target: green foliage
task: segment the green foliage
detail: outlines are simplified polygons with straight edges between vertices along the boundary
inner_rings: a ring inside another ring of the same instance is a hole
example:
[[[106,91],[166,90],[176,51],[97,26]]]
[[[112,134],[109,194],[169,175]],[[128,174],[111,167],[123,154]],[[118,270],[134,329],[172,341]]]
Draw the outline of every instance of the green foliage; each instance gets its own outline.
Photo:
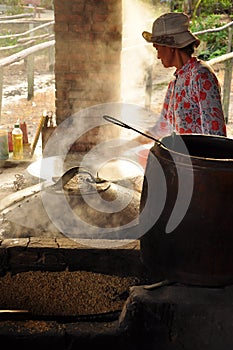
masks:
[[[199,57],[205,60],[211,59],[218,56],[225,54],[227,52],[228,38],[228,29],[220,31],[198,35],[199,39],[205,44],[201,45],[201,49],[198,53],[198,57]],[[191,31],[195,33],[196,32],[208,29],[218,28],[227,23],[222,20],[221,15],[212,14],[208,16],[198,16],[192,20],[191,25]]]
[[[222,13],[232,14],[233,12],[233,5],[232,0],[220,0],[216,1],[210,0],[201,0],[200,4],[200,8],[201,12],[207,15]]]
[[[183,11],[189,14],[191,18],[191,31],[196,32],[208,29],[212,29],[220,27],[229,22],[233,20],[233,0],[186,0],[182,1],[178,0],[171,0],[171,10],[181,12]],[[198,49],[197,56],[205,60],[208,60],[221,55],[225,54],[227,52],[228,38],[228,29],[220,31],[198,35],[202,43]]]
[[[15,15],[20,14],[24,11],[23,10],[19,5],[19,1],[17,0],[4,0],[6,1],[1,1],[1,5],[2,4],[7,6],[7,8],[5,12],[6,15]]]
[[[12,46],[16,44],[18,39],[13,37],[10,37],[6,38],[0,39],[0,46],[3,47]],[[0,32],[0,36],[5,36],[13,34],[10,32],[12,31],[6,30],[2,32]]]
[[[230,15],[233,14],[233,4],[232,0],[198,0],[170,0],[169,3],[170,3],[170,7],[172,11],[181,11],[188,12],[192,17],[192,14],[195,18],[197,13],[198,16],[202,15],[203,16],[215,14],[226,14]]]
[[[23,9],[19,6],[10,6],[12,7],[8,7],[5,13],[5,14],[10,16],[11,15],[15,15],[23,13]]]
[[[4,0],[6,1],[1,1],[2,4],[4,4],[8,6],[17,6],[19,1],[17,0]]]

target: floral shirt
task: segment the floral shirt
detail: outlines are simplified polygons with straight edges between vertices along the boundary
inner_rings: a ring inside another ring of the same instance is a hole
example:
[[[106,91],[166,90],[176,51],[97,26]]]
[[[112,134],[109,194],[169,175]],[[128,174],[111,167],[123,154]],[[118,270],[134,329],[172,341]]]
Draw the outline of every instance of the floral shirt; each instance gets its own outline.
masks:
[[[158,128],[160,129],[159,134],[161,135],[170,134],[174,131],[179,134],[190,133],[208,134],[226,136],[226,127],[222,108],[220,86],[216,76],[208,65],[195,57],[192,57],[183,67],[175,72],[175,79],[169,83],[168,89],[165,98],[162,113],[157,126],[151,129],[152,133],[158,133]]]

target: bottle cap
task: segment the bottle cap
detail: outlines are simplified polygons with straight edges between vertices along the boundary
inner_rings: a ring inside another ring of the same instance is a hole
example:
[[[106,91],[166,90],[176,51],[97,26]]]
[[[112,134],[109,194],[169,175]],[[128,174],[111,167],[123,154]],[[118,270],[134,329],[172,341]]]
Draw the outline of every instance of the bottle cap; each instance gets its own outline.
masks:
[[[18,119],[17,121],[14,125],[14,127],[19,128],[20,127],[20,123]]]

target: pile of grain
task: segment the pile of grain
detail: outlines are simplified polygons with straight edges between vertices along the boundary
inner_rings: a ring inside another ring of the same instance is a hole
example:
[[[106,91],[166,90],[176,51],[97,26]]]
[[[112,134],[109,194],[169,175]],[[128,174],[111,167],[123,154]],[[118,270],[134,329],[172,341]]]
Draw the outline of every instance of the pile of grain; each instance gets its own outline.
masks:
[[[119,310],[121,310],[129,291],[129,287],[138,283],[137,278],[127,277],[121,277],[90,272],[82,271],[68,272],[70,271],[54,272],[29,271],[16,274],[16,275],[7,274],[0,278],[0,309],[23,309],[38,315],[79,315],[96,314]]]

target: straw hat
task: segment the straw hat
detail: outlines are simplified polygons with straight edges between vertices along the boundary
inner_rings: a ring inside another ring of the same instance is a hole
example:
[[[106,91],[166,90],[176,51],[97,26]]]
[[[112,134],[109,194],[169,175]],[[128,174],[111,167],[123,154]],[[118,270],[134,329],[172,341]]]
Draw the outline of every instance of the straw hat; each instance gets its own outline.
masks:
[[[170,12],[162,15],[154,21],[152,29],[152,33],[145,31],[142,34],[143,38],[148,42],[155,43],[159,45],[171,47],[176,48],[182,48],[194,42],[196,47],[200,44],[200,40],[194,35],[190,32],[189,27],[189,17],[184,13]]]

